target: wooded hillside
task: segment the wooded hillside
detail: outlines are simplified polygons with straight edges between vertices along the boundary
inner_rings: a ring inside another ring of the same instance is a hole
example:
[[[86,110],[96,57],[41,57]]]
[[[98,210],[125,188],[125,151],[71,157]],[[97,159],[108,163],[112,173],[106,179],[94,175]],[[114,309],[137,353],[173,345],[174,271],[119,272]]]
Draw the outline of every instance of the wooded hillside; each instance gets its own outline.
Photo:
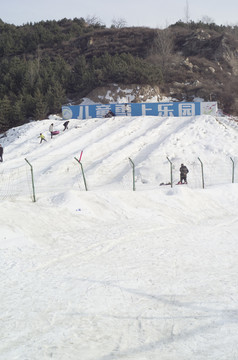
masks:
[[[45,21],[18,26],[10,25],[0,21],[0,133],[12,127],[20,125],[32,119],[42,119],[51,113],[60,113],[62,104],[77,102],[95,88],[113,83],[126,84],[136,84],[156,86],[160,88],[161,94],[181,100],[193,101],[194,96],[202,98],[207,101],[212,100],[218,101],[220,107],[227,113],[238,114],[238,98],[237,94],[238,82],[238,27],[226,27],[213,24],[179,22],[165,29],[139,28],[135,27],[127,28],[106,28],[99,23],[89,24],[83,19],[76,18],[72,20],[64,19],[57,21]]]

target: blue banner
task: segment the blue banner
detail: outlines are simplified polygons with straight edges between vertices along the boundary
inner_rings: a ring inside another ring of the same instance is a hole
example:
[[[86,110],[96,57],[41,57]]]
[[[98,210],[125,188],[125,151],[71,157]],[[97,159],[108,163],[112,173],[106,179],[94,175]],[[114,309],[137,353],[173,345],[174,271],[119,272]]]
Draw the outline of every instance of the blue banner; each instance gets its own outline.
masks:
[[[217,109],[217,102],[166,102],[162,103],[130,103],[126,104],[124,103],[110,104],[80,105],[62,106],[62,113],[63,119],[69,120],[70,119],[80,119],[101,118],[105,117],[110,110],[115,116],[160,116],[169,117],[167,116],[177,117],[201,115],[216,115]]]

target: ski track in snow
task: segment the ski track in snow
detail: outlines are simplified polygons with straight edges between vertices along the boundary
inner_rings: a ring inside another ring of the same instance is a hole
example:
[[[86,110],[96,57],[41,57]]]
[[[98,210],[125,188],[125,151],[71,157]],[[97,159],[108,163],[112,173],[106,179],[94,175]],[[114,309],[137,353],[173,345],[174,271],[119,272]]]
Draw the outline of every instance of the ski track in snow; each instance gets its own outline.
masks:
[[[228,289],[236,284],[236,264],[232,253],[229,254],[227,242],[236,240],[232,234],[218,244],[217,240],[226,232],[225,224],[214,233],[211,239],[210,227],[197,229],[188,224],[173,225],[168,228],[163,226],[148,229],[145,224],[135,231],[134,223],[123,228],[102,226],[97,233],[97,243],[84,247],[90,240],[87,230],[78,244],[68,237],[64,241],[61,234],[56,242],[60,243],[59,250],[57,245],[40,249],[36,253],[34,248],[17,249],[13,252],[11,268],[6,268],[7,279],[1,282],[5,291],[2,311],[7,327],[3,328],[3,339],[7,340],[8,346],[0,348],[1,354],[14,352],[14,347],[34,360],[52,354],[60,359],[61,353],[73,359],[79,354],[86,359],[94,358],[93,353],[106,355],[96,356],[97,359],[126,358],[155,358],[160,354],[166,358],[167,354],[181,356],[188,355],[198,359],[201,355],[188,351],[195,341],[205,350],[209,336],[212,342],[223,336],[220,328],[231,328],[232,332],[237,328],[236,291],[232,295],[234,301],[227,307],[228,298],[231,294],[225,292],[224,287]],[[209,238],[219,249],[214,260],[214,244],[206,245]],[[200,273],[201,259],[206,278]],[[42,344],[37,349],[33,348],[35,343]],[[16,314],[14,308],[16,302],[19,308]],[[64,298],[63,292],[67,292],[67,303]],[[30,341],[30,349],[23,346]],[[181,342],[186,350],[185,354],[180,346]],[[140,249],[136,246],[140,236]],[[174,241],[175,231],[178,237]],[[81,241],[84,245],[79,250]],[[29,316],[30,323],[26,322]],[[187,237],[183,236],[185,230]]]
[[[227,360],[238,358],[237,266],[238,200],[238,186],[230,183],[214,184],[203,189],[195,182],[196,165],[192,166],[199,155],[207,163],[215,163],[231,156],[236,160],[238,150],[237,128],[226,123],[225,118],[217,120],[209,116],[196,118],[128,118],[94,119],[84,122],[70,121],[71,129],[50,140],[40,145],[37,136],[41,132],[46,134],[50,123],[55,122],[55,128],[62,129],[62,122],[49,120],[27,124],[10,132],[13,136],[1,140],[4,147],[4,162],[1,166],[2,174],[23,165],[25,156],[33,163],[38,184],[37,202],[33,203],[23,195],[13,199],[1,201],[0,216],[1,221],[0,248],[1,311],[0,320],[0,360],[40,360],[50,359],[65,360],[178,360]],[[159,183],[169,171],[167,156],[172,159],[176,169],[183,160],[190,168],[188,187],[160,187]],[[79,168],[73,156],[79,156],[82,149],[86,176],[92,188],[87,192],[78,186]],[[132,180],[128,157],[132,157],[136,164],[137,172],[136,193],[126,186]],[[230,173],[223,162],[224,175]]]

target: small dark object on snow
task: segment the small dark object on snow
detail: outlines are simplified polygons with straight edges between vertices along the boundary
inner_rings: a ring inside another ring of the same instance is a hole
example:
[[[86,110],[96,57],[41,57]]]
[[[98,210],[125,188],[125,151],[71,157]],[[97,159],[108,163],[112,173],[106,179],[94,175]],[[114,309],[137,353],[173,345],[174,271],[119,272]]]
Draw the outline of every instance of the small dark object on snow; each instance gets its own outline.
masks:
[[[116,116],[115,115],[110,109],[107,114],[106,113],[105,118],[108,118]]]

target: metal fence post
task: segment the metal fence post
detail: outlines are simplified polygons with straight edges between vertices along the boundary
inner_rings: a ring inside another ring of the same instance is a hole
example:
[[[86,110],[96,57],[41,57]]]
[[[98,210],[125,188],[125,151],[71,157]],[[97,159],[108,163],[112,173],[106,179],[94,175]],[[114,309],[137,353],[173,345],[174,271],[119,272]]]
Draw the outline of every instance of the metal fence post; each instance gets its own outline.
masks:
[[[33,167],[27,159],[25,157],[25,160],[29,165],[31,169],[31,175],[32,183],[33,197],[33,202],[36,202],[35,192],[34,179],[33,171]]]
[[[202,186],[204,189],[204,177],[203,164],[199,157],[198,158],[199,162],[200,160],[201,166],[202,180]]]
[[[131,159],[130,157],[129,160],[132,166],[133,172],[133,191],[135,191],[135,167],[134,163]]]
[[[88,191],[86,180],[84,173],[83,166],[81,162],[82,161],[80,161],[75,157],[73,158],[80,164],[83,177],[84,182],[85,190]]]
[[[173,187],[173,174],[172,167],[172,163],[168,157],[167,158],[168,162],[169,160],[170,166],[170,177],[171,187]]]
[[[230,158],[232,162],[232,183],[234,183],[234,161],[230,156]]]

